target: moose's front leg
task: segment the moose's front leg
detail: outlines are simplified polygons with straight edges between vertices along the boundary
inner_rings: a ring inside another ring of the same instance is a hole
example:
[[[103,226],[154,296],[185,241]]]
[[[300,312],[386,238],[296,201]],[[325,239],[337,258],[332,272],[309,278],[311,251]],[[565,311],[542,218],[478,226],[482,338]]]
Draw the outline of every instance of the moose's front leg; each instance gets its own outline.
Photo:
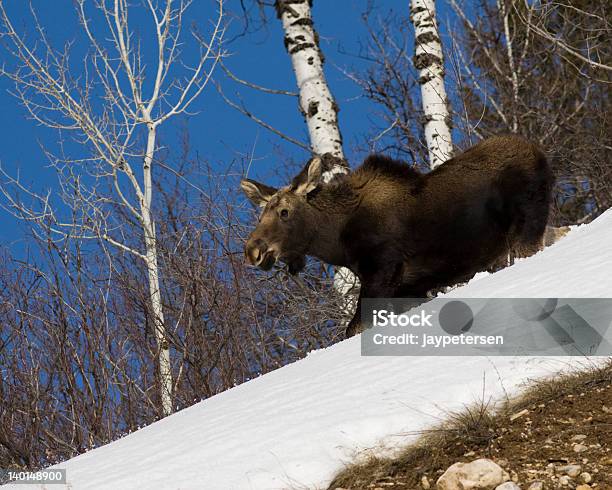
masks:
[[[361,321],[361,304],[363,298],[376,298],[395,297],[399,287],[399,274],[398,272],[401,268],[401,263],[399,264],[386,264],[377,269],[373,269],[370,274],[360,274],[361,286],[357,303],[354,315],[349,323],[345,332],[346,339],[364,331],[364,327]]]

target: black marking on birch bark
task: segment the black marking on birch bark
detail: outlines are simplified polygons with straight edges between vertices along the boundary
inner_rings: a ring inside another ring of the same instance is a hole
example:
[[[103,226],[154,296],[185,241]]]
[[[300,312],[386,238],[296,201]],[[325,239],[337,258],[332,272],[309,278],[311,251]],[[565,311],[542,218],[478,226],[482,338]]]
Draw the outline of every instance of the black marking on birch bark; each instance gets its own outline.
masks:
[[[314,63],[314,56],[313,58],[312,56],[307,59],[307,63],[310,65],[313,65]]]
[[[434,76],[429,73],[420,77],[419,76],[418,83],[420,85],[422,85],[429,82],[435,78]]]
[[[301,4],[308,2],[309,6],[312,7],[313,0],[276,0],[275,4],[276,14],[279,19],[282,17],[283,13],[288,12],[295,17],[299,17],[298,13],[294,9],[289,6],[292,4],[296,5]]]
[[[425,32],[427,33],[423,33],[416,37],[416,43],[419,44],[423,44],[433,42],[435,41],[440,42],[440,40],[438,36],[437,36],[432,32]]]
[[[302,43],[296,45],[290,49],[288,50],[289,54],[294,54],[305,49],[313,48],[317,47],[312,43]]]
[[[291,26],[311,26],[311,28],[314,24],[313,20],[309,18],[303,17],[304,18],[300,18],[295,21],[291,23]]]
[[[307,117],[311,118],[312,117],[318,113],[319,101],[311,101],[309,104],[307,113]]]
[[[432,115],[428,114],[420,114],[418,118],[419,119],[419,123],[423,126],[427,125],[426,124],[434,119]]]
[[[336,102],[337,101],[333,100],[331,101],[332,109],[336,114],[340,111],[340,107],[339,106]]]
[[[430,53],[422,53],[413,57],[413,61],[415,69],[420,70],[424,69],[434,64],[442,64],[442,60],[438,57]]]

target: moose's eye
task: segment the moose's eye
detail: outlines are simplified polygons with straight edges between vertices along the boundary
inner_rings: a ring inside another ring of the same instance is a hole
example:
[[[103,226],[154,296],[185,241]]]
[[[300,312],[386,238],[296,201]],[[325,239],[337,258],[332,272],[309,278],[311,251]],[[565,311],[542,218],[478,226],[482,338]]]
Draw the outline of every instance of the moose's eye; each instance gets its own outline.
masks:
[[[288,218],[289,214],[289,211],[286,209],[282,209],[279,214],[282,219],[284,219]]]

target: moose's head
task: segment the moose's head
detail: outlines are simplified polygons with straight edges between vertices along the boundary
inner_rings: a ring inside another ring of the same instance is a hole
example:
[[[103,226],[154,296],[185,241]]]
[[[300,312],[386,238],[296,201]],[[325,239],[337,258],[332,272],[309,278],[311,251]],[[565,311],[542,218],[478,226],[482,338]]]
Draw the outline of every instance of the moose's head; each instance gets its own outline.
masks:
[[[322,173],[322,163],[320,157],[314,157],[294,179],[289,186],[277,189],[246,178],[241,181],[241,188],[253,204],[263,208],[259,221],[254,231],[250,234],[245,247],[246,260],[251,264],[265,270],[270,270],[279,259],[288,265],[290,273],[295,274],[301,271],[305,265],[305,259],[313,233],[313,221],[310,208],[307,202],[308,195],[321,183]]]

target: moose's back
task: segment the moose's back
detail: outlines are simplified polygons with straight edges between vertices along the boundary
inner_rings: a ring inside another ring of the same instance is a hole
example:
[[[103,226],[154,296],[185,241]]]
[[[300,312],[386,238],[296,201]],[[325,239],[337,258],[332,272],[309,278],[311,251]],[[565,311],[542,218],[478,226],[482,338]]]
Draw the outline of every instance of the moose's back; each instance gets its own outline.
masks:
[[[346,235],[358,240],[360,235],[375,234],[382,247],[393,243],[396,250],[401,250],[406,262],[406,276],[423,275],[434,279],[434,288],[470,278],[474,273],[487,268],[511,252],[520,255],[529,255],[538,249],[547,222],[552,180],[552,176],[544,156],[536,146],[523,138],[515,136],[501,136],[488,139],[448,161],[428,174],[421,174],[382,157],[370,157],[351,179],[354,189],[361,193],[362,208],[348,225],[354,228]]]

